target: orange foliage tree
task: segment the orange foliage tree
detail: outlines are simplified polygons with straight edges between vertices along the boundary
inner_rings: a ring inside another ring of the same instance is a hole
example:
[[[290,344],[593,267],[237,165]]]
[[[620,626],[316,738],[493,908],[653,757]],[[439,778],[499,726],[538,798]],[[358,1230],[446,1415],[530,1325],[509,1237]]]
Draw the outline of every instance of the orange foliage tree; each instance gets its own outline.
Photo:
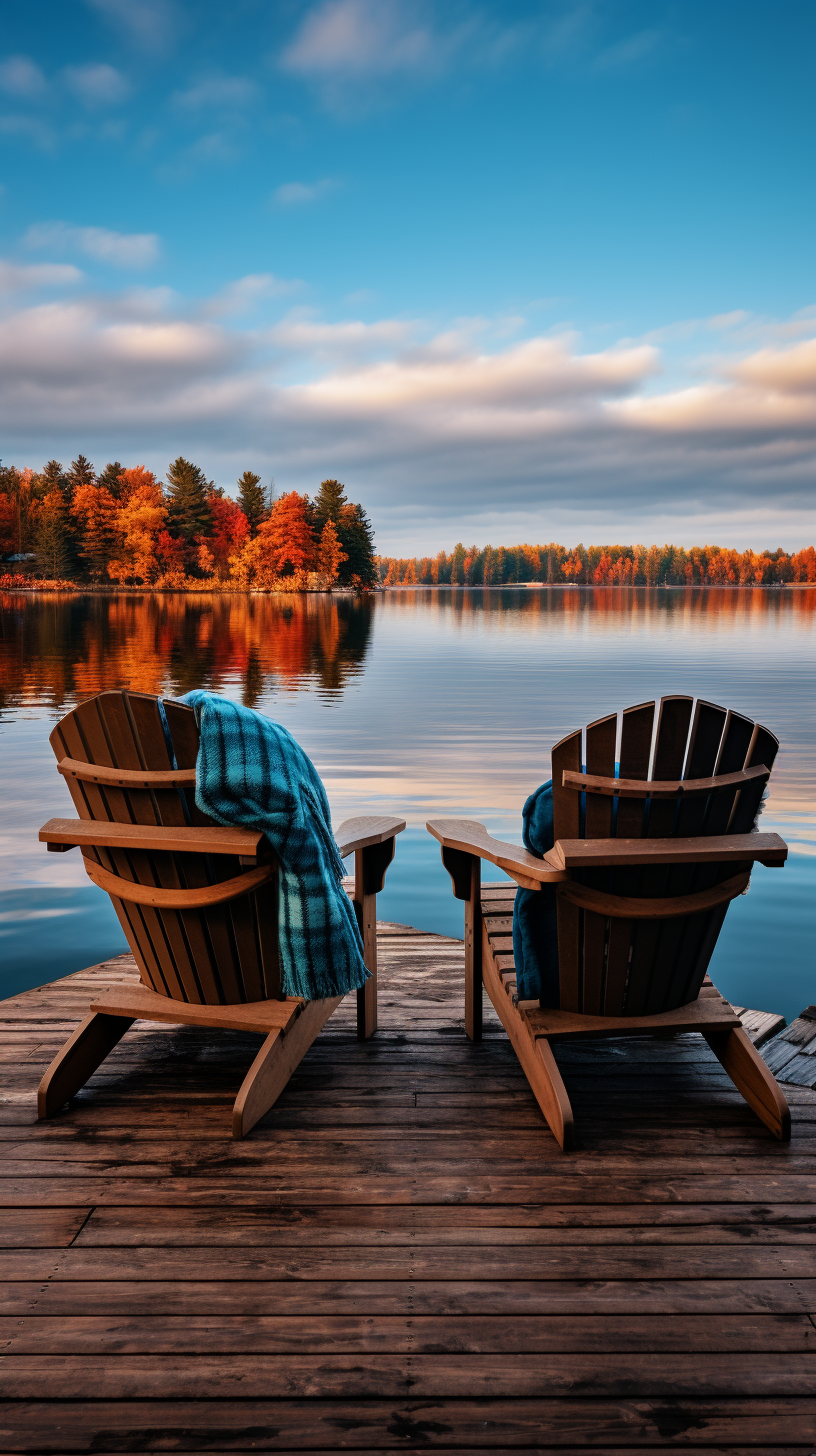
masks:
[[[341,564],[348,560],[348,555],[342,548],[334,522],[329,518],[324,524],[320,537],[317,556],[317,566],[319,575],[324,585],[331,587],[337,580]]]
[[[307,572],[315,565],[315,543],[309,497],[293,491],[282,496],[273,504],[268,518],[259,527],[258,538],[261,542],[261,560],[267,569],[278,577]]]
[[[116,553],[108,563],[107,571],[110,578],[121,583],[131,581],[146,584],[154,581],[160,569],[157,553],[158,540],[168,517],[161,487],[152,472],[141,466],[123,471],[119,476],[120,494],[115,517]]]

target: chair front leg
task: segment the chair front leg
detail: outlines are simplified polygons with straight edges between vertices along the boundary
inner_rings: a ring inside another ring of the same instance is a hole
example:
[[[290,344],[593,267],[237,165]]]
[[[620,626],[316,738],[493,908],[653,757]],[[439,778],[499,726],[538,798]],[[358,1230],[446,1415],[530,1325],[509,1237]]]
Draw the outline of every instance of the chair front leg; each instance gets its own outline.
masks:
[[[481,862],[478,856],[443,846],[442,859],[452,879],[455,898],[465,900],[465,1031],[471,1041],[480,1041],[482,1037],[482,960],[483,926],[481,907]]]
[[[386,871],[395,854],[395,836],[379,844],[368,846],[355,852],[355,882],[354,907],[363,942],[364,963],[370,974],[365,986],[357,991],[357,1035],[360,1040],[370,1038],[377,1030],[377,926],[376,895],[384,886]]]

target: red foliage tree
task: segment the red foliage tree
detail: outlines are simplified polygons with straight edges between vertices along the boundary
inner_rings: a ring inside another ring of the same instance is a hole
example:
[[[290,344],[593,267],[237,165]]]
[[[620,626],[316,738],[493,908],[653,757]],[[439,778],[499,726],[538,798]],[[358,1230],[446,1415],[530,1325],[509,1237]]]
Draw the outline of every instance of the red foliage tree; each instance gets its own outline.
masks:
[[[213,521],[212,535],[207,538],[207,544],[212,555],[216,569],[226,570],[230,556],[239,551],[249,537],[250,527],[246,516],[236,502],[225,494],[216,492],[210,496],[210,505]]]
[[[280,577],[309,570],[314,566],[315,542],[310,505],[308,496],[293,491],[281,496],[273,505],[267,520],[260,524],[258,535],[262,543],[262,555],[265,565]]]

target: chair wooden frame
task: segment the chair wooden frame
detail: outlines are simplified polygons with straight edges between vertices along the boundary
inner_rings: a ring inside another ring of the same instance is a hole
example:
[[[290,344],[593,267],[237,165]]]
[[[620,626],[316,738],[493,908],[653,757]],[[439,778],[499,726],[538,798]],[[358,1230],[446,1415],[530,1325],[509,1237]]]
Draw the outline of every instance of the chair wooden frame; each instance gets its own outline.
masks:
[[[215,825],[195,805],[193,794],[198,736],[191,708],[166,701],[163,722],[155,696],[112,691],[83,702],[57,724],[50,741],[80,817],[49,820],[38,836],[53,853],[80,847],[90,880],[109,894],[141,973],[142,985],[112,988],[92,1002],[86,1017],[49,1067],[38,1088],[38,1117],[52,1117],[88,1080],[135,1020],[248,1031],[265,1037],[240,1089],[233,1108],[232,1137],[242,1139],[271,1107],[342,997],[311,1001],[282,995],[277,953],[277,859],[262,832]],[[341,857],[355,856],[354,904],[370,977],[357,995],[357,1035],[364,1040],[377,1029],[376,900],[406,821],[392,816],[359,816],[345,821],[334,834]],[[169,761],[168,732],[177,764]]]
[[[752,826],[779,744],[767,730],[736,714],[692,698],[675,697],[636,707],[601,720],[561,741],[552,751],[555,847],[542,858],[490,836],[482,825],[468,820],[430,820],[426,828],[439,841],[456,897],[465,901],[465,1031],[471,1040],[481,1039],[483,986],[509,1036],[547,1122],[565,1152],[575,1145],[574,1114],[550,1044],[563,1039],[701,1032],[747,1102],[779,1140],[790,1138],[790,1114],[784,1095],[735,1014],[707,977],[708,964],[730,900],[747,890],[752,865],[783,866],[788,848],[777,834],[757,833]],[[560,1009],[519,1002],[507,912],[512,903],[500,885],[481,888],[481,860],[495,864],[523,889],[555,886],[558,922]],[[614,775],[618,742],[621,777]]]

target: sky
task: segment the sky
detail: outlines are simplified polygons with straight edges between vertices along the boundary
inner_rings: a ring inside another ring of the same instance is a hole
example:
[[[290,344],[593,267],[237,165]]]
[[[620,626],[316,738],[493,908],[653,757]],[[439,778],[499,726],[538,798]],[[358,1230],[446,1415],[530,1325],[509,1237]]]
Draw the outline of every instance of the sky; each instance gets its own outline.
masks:
[[[710,0],[476,4],[466,0],[230,0],[40,0],[36,6],[6,5],[0,53],[0,450],[4,463],[40,467],[47,458],[144,463],[161,474],[182,453],[231,493],[244,468],[285,490],[315,491],[323,477],[338,477],[370,513],[382,553],[424,554],[470,542],[666,542],[797,549],[816,538],[816,236],[814,195],[816,7],[811,0]]]

